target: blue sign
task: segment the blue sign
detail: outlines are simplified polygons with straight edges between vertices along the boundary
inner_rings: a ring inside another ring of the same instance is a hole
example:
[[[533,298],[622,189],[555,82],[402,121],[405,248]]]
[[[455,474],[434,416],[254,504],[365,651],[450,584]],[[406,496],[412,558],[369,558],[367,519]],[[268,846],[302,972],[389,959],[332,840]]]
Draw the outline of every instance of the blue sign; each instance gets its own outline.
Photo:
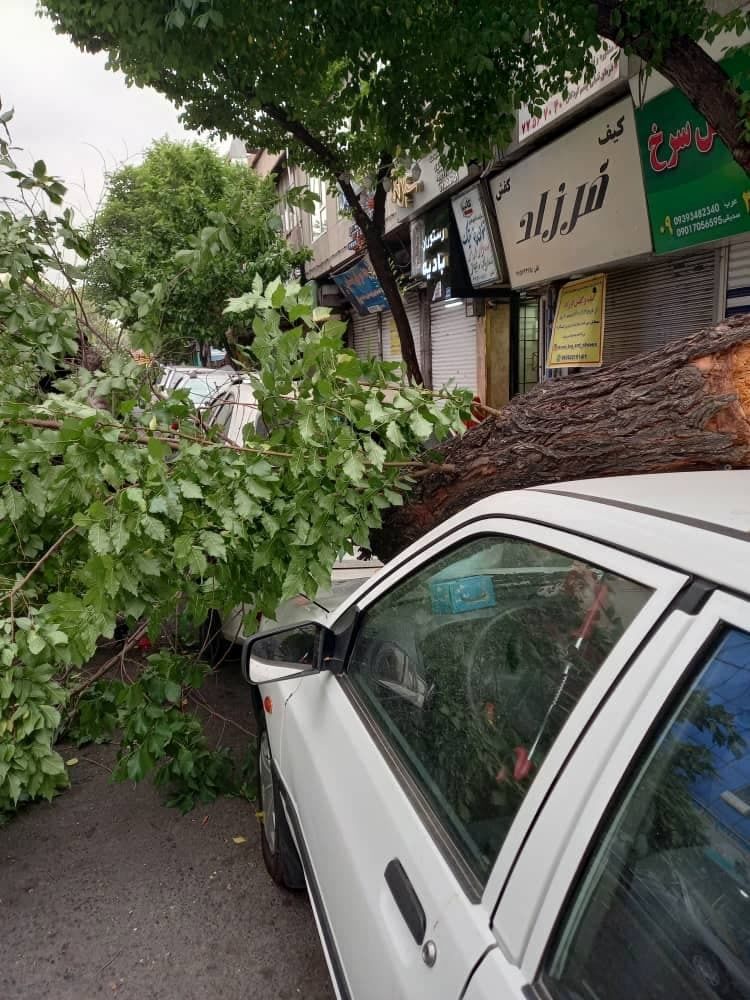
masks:
[[[357,262],[345,272],[332,277],[343,293],[355,307],[361,315],[378,312],[387,311],[389,306],[379,281],[371,271],[367,261],[363,258]]]

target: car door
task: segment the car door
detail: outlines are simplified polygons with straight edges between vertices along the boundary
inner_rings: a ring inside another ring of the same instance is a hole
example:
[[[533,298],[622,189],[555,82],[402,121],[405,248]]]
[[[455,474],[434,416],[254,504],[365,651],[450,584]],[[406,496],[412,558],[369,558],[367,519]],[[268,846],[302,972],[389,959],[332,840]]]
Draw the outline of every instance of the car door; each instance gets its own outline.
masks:
[[[499,518],[464,526],[376,582],[359,603],[361,610],[343,675],[327,673],[301,681],[286,704],[279,767],[287,801],[338,969],[341,993],[362,1000],[405,997],[458,998],[483,955],[498,947],[490,922],[502,881],[513,863],[505,844],[520,845],[549,787],[594,710],[684,582],[682,576],[589,541],[544,527]],[[495,997],[521,997],[518,967],[505,961]]]
[[[675,610],[640,655],[581,741],[533,828],[502,895],[492,922],[503,954],[520,967],[528,997],[599,1000],[672,1000],[726,1000],[750,995],[750,601],[716,590],[699,611]],[[481,988],[494,977],[488,965],[467,995],[467,1000],[486,1000]]]

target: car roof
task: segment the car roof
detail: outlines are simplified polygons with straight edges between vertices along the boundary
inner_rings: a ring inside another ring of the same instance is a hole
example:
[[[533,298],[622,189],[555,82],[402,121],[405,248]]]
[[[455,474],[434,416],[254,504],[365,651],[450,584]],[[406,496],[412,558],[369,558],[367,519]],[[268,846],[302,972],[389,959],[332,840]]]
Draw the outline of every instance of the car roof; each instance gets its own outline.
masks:
[[[750,591],[747,569],[750,552],[750,471],[719,471],[636,476],[566,482],[497,493],[472,504],[435,527],[392,559],[374,579],[388,575],[405,561],[463,526],[493,517],[528,522],[584,537],[744,594]],[[559,546],[574,553],[575,542]]]
[[[746,534],[750,541],[750,470],[727,470],[614,477],[562,483],[551,486],[535,487],[537,491],[558,492],[620,507],[631,507],[656,516],[693,523],[709,530]]]

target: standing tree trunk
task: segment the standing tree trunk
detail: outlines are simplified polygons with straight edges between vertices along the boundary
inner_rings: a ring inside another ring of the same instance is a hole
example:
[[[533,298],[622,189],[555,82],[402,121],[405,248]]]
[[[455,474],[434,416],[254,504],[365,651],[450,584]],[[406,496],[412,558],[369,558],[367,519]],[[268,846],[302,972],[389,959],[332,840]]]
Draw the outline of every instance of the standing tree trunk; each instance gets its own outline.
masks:
[[[386,192],[382,181],[390,174],[391,160],[384,154],[378,174],[375,195],[375,205],[372,219],[365,211],[351,183],[341,177],[339,182],[353,214],[354,220],[363,232],[372,266],[389,304],[398,332],[402,356],[409,380],[422,386],[423,380],[412,332],[400,290],[392,269],[389,252],[384,237],[385,205]]]
[[[750,173],[750,143],[748,139],[746,118],[739,95],[726,71],[692,39],[686,36],[675,36],[662,52],[655,51],[648,31],[643,31],[640,22],[630,31],[627,4],[620,0],[598,0],[596,7],[597,30],[600,36],[631,50],[658,71],[687,97],[696,110],[702,114],[724,142],[737,163]]]
[[[736,317],[655,350],[594,372],[547,381],[512,402],[461,437],[440,447],[448,470],[427,474],[414,488],[403,507],[388,509],[383,526],[372,538],[372,548],[382,560],[388,559],[427,531],[471,503],[499,491],[594,477],[750,466],[750,314]]]
[[[279,125],[317,157],[324,168],[336,177],[353,215],[354,220],[363,232],[373,268],[380,282],[397,326],[403,359],[405,363],[408,379],[418,384],[423,384],[422,377],[412,333],[399,288],[390,266],[390,255],[384,238],[386,193],[383,181],[390,176],[393,165],[393,156],[385,151],[381,153],[377,173],[374,210],[372,220],[361,204],[359,195],[354,189],[350,176],[337,153],[320,138],[309,131],[304,124],[294,119],[288,110],[272,103],[262,103],[260,110]]]

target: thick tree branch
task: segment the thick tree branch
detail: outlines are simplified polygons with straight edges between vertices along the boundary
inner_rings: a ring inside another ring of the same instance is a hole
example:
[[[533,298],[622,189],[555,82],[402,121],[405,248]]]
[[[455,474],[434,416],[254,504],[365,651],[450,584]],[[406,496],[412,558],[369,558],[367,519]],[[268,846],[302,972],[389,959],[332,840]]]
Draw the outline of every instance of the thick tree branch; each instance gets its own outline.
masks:
[[[587,478],[702,469],[750,468],[750,315],[738,315],[650,353],[641,354],[597,371],[546,382],[518,397],[460,438],[453,438],[436,449],[447,461],[438,471],[421,476],[402,506],[385,511],[383,527],[372,535],[371,549],[385,561],[418,537],[473,502],[500,491]]]
[[[643,33],[640,29],[629,31],[628,5],[622,0],[599,0],[596,4],[596,22],[599,35],[631,50],[660,73],[684,94],[695,108],[712,125],[735,159],[746,171],[750,172],[750,144],[745,136],[746,127],[740,97],[725,70],[694,40],[684,35],[676,35],[660,54],[655,49],[649,33]]]
[[[389,254],[384,237],[385,201],[386,192],[382,182],[389,175],[392,168],[392,156],[386,152],[381,155],[375,194],[375,203],[372,220],[365,210],[346,170],[337,153],[328,145],[282,108],[274,104],[266,103],[261,105],[261,110],[315,155],[328,172],[335,176],[351,210],[354,220],[364,234],[371,263],[389,304],[397,327],[403,360],[409,380],[421,385],[423,381],[409,322],[398,285],[391,268]]]
[[[296,120],[286,111],[277,105],[270,103],[263,103],[260,110],[283,128],[316,156],[324,167],[331,173],[337,176],[344,172],[344,167],[334,150],[321,139],[313,134],[304,124]]]
[[[391,154],[382,152],[377,172],[374,198],[373,219],[372,221],[378,232],[383,233],[385,228],[385,213],[387,194],[384,182],[390,177],[393,165],[393,158]]]

